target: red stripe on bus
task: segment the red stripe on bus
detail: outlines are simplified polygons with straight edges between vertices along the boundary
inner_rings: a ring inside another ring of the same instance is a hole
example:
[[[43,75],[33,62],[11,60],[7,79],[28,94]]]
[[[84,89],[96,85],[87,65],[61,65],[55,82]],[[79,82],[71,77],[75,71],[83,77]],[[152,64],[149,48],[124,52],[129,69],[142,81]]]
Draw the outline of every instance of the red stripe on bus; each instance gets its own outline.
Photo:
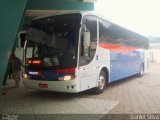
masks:
[[[119,52],[129,52],[137,50],[137,48],[133,47],[126,46],[122,45],[118,45],[105,43],[102,43],[98,45],[100,46],[100,47],[114,51]]]
[[[53,70],[54,72],[65,73],[75,73],[75,68],[66,68],[64,69],[59,69]]]

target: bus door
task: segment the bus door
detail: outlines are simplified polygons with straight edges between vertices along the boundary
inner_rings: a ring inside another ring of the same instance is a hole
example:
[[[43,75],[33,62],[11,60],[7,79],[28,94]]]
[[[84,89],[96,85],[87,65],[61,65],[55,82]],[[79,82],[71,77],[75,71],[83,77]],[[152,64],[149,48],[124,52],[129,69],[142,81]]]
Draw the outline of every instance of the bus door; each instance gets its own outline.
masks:
[[[83,23],[81,27],[81,37],[79,47],[79,77],[81,84],[81,91],[91,88],[95,87],[96,85],[97,76],[98,70],[98,66],[96,66],[98,62],[98,55],[96,55],[97,45],[98,45],[97,41],[97,17],[93,16],[85,16],[83,20]]]

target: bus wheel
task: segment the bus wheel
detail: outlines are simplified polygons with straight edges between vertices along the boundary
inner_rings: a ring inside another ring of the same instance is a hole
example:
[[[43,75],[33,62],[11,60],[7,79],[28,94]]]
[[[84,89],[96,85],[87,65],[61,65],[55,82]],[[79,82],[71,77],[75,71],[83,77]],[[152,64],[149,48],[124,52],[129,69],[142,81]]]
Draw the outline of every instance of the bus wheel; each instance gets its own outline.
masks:
[[[140,68],[140,73],[139,71],[138,77],[142,77],[144,72],[144,70],[143,63]]]
[[[97,94],[103,93],[104,90],[106,86],[106,75],[104,71],[101,71],[98,79],[98,85],[95,89],[94,87],[94,93]]]

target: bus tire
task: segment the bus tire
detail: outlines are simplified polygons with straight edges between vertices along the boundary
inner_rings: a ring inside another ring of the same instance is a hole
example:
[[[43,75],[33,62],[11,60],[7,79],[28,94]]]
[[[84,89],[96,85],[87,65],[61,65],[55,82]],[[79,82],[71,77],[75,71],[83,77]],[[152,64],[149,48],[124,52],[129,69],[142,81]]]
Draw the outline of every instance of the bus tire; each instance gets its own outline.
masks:
[[[140,68],[140,72],[138,73],[138,77],[142,77],[144,72],[144,68],[143,63]]]
[[[99,75],[98,82],[98,86],[94,88],[94,92],[95,94],[99,94],[103,93],[104,90],[106,86],[106,75],[104,71],[102,70]]]

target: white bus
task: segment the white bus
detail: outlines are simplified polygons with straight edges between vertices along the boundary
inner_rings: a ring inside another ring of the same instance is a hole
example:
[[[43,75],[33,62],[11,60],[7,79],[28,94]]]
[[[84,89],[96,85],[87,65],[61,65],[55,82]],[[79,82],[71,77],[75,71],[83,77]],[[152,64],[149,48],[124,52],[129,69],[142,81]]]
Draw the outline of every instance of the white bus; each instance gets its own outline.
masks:
[[[33,20],[27,33],[27,39],[25,43],[25,72],[23,75],[23,81],[24,85],[28,88],[38,89],[52,91],[64,92],[73,93],[79,92],[93,88],[96,94],[102,93],[108,83],[137,74],[141,76],[148,66],[149,59],[148,52],[148,48],[149,44],[148,39],[140,35],[130,31],[104,19],[104,18],[94,14],[86,13],[69,13],[65,14],[61,14],[57,15],[38,18]]]

